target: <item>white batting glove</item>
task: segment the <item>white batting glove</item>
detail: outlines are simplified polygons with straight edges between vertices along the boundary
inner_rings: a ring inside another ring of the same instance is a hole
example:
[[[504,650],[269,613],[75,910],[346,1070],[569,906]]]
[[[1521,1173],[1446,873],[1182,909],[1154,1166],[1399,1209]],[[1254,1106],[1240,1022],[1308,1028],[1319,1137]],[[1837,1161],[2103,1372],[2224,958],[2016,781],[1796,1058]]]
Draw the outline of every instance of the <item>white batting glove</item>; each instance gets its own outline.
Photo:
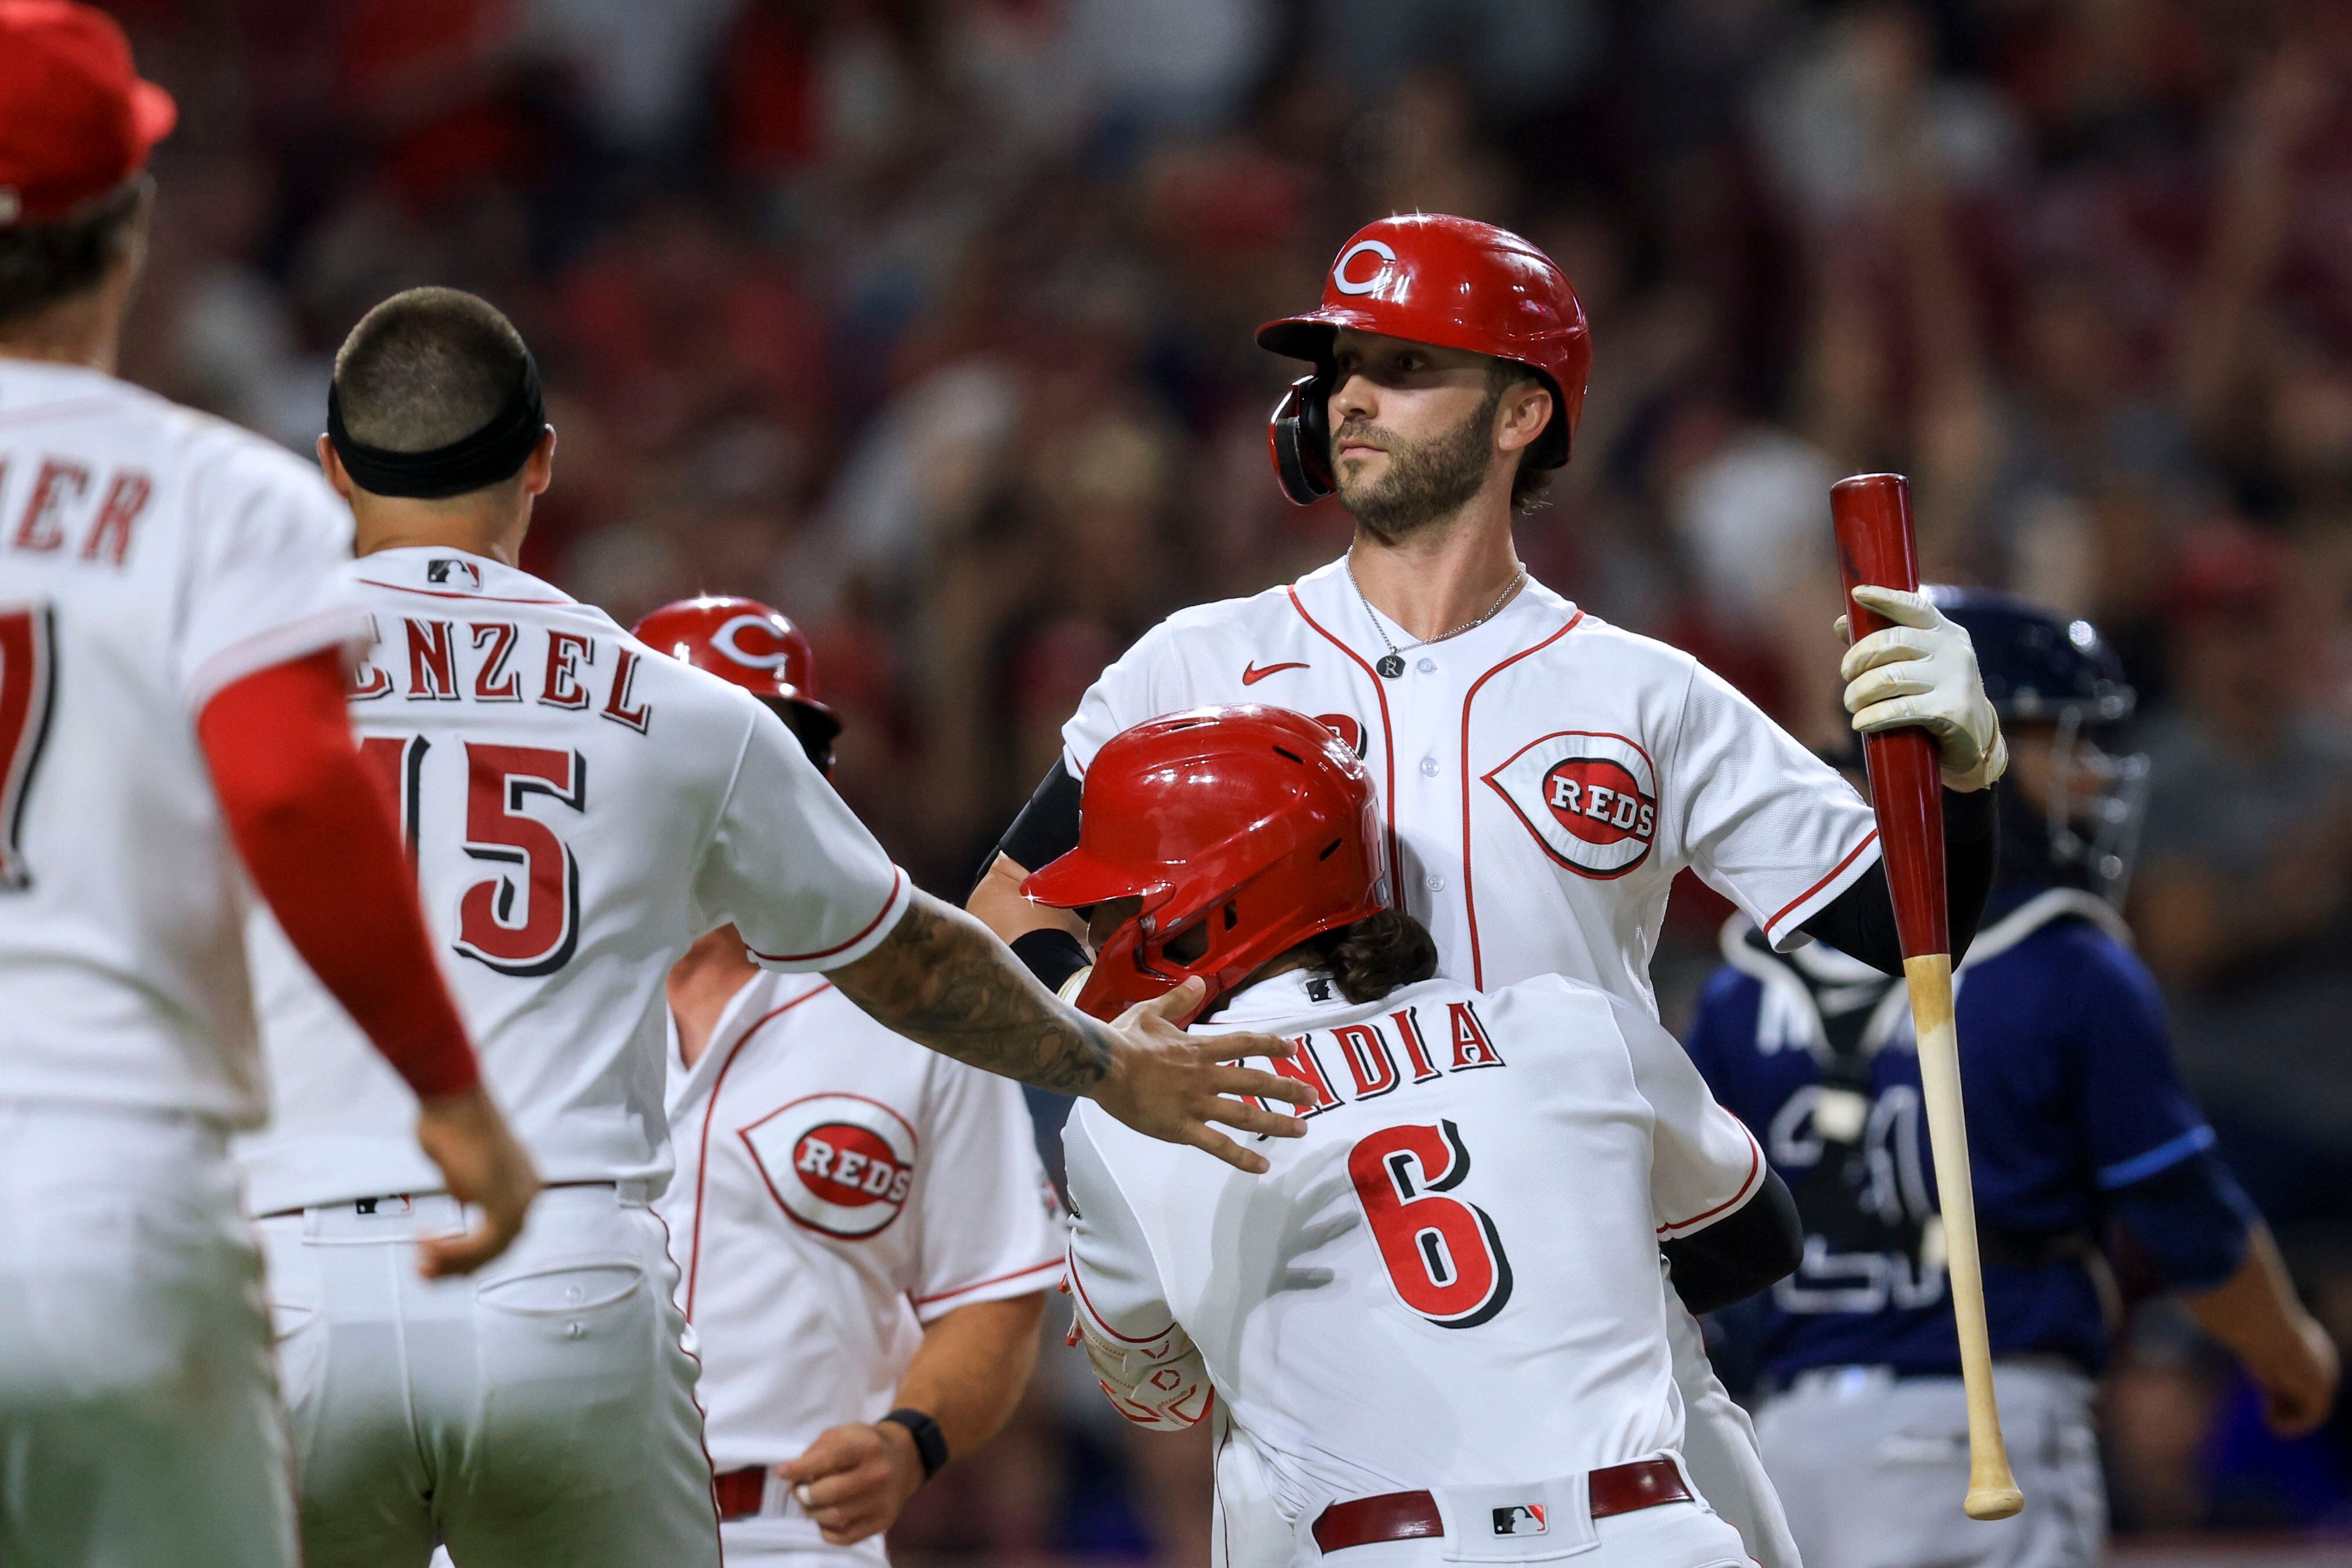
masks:
[[[1865,584],[1853,590],[1853,599],[1895,624],[1854,642],[1843,659],[1843,703],[1856,732],[1874,733],[1908,726],[1927,728],[1938,742],[1942,780],[1947,788],[1965,793],[1988,787],[2006,770],[2009,751],[1983,685],[1968,631],[1944,616],[1926,595]],[[1840,635],[1850,636],[1845,616],[1837,618]]]
[[[1172,1323],[1164,1333],[1148,1342],[1122,1342],[1096,1321],[1082,1301],[1074,1300],[1073,1339],[1081,1342],[1104,1392],[1121,1415],[1131,1423],[1156,1431],[1183,1431],[1199,1424],[1213,1406],[1213,1388],[1202,1354],[1181,1325]]]

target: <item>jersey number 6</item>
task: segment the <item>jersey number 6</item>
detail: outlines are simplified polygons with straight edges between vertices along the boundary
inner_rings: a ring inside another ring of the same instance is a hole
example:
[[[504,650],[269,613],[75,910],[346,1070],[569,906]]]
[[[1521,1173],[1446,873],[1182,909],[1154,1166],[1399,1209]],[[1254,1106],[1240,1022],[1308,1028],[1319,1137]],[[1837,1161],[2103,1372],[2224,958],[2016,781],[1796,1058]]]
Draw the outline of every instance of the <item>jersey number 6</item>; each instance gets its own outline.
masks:
[[[571,847],[529,809],[535,797],[544,797],[581,814],[586,807],[586,758],[577,752],[467,742],[467,796],[464,853],[475,859],[509,868],[467,886],[460,900],[457,952],[504,974],[528,978],[551,973],[567,963],[578,947],[581,870]],[[391,790],[413,862],[421,828],[420,785],[428,742],[422,736],[367,738],[360,751]]]
[[[1355,1144],[1349,1156],[1349,1173],[1393,1285],[1404,1304],[1438,1326],[1458,1330],[1475,1327],[1492,1320],[1507,1303],[1513,1288],[1510,1265],[1494,1223],[1486,1211],[1449,1194],[1470,1173],[1471,1157],[1454,1121],[1444,1121],[1435,1125],[1401,1125],[1369,1134]]]

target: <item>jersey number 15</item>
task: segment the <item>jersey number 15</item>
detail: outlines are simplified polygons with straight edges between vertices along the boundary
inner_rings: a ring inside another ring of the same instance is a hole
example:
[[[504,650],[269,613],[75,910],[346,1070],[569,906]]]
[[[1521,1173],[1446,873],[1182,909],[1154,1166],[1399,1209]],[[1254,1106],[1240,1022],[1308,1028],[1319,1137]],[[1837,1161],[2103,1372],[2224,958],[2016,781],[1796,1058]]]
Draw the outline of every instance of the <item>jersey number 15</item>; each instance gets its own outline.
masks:
[[[457,952],[506,975],[527,978],[553,973],[572,959],[579,942],[581,872],[572,847],[530,810],[535,802],[547,799],[579,815],[586,806],[586,758],[578,752],[469,742],[465,743],[467,785],[464,851],[471,858],[501,867],[494,875],[470,883],[460,895]],[[374,736],[362,743],[362,758],[380,774],[397,804],[404,839],[414,864],[423,826],[420,782],[429,742],[423,736]]]

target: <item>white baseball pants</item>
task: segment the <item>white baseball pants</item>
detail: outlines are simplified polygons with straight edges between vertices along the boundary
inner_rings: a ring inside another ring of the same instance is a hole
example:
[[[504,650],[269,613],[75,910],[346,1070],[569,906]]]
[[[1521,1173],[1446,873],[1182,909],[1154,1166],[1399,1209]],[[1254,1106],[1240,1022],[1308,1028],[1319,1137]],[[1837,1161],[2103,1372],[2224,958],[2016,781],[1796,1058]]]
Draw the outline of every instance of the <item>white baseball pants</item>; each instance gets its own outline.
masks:
[[[0,1101],[0,1560],[12,1568],[289,1568],[295,1560],[293,1498],[260,1287],[260,1260],[240,1207],[224,1130],[199,1119],[52,1103]]]
[[[1762,1568],[1803,1568],[1780,1498],[1761,1456],[1757,1431],[1747,1412],[1729,1396],[1706,1355],[1701,1327],[1667,1282],[1666,1314],[1674,1377],[1685,1407],[1684,1462],[1695,1486],[1714,1510],[1737,1529],[1753,1560]]]
[[[639,1194],[591,1184],[543,1192],[514,1247],[475,1277],[428,1282],[417,1275],[415,1237],[457,1230],[464,1215],[446,1195],[331,1205],[261,1222],[300,1486],[300,1523],[305,1568],[425,1568],[439,1538],[457,1564],[525,1568],[717,1568],[719,1541],[699,1410],[662,1225]]]

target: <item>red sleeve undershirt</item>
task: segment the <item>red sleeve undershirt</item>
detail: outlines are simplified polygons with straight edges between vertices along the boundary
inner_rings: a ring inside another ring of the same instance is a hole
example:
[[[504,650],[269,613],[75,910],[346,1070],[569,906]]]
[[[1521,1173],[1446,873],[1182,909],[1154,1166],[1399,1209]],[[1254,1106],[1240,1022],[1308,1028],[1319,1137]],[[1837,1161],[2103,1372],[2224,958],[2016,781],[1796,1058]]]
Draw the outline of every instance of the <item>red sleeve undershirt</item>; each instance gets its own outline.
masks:
[[[330,649],[261,669],[222,689],[203,709],[197,727],[225,817],[248,874],[300,956],[421,1099],[457,1092],[478,1081],[477,1060],[435,957],[389,803],[379,782],[362,764],[351,731],[341,656]]]

